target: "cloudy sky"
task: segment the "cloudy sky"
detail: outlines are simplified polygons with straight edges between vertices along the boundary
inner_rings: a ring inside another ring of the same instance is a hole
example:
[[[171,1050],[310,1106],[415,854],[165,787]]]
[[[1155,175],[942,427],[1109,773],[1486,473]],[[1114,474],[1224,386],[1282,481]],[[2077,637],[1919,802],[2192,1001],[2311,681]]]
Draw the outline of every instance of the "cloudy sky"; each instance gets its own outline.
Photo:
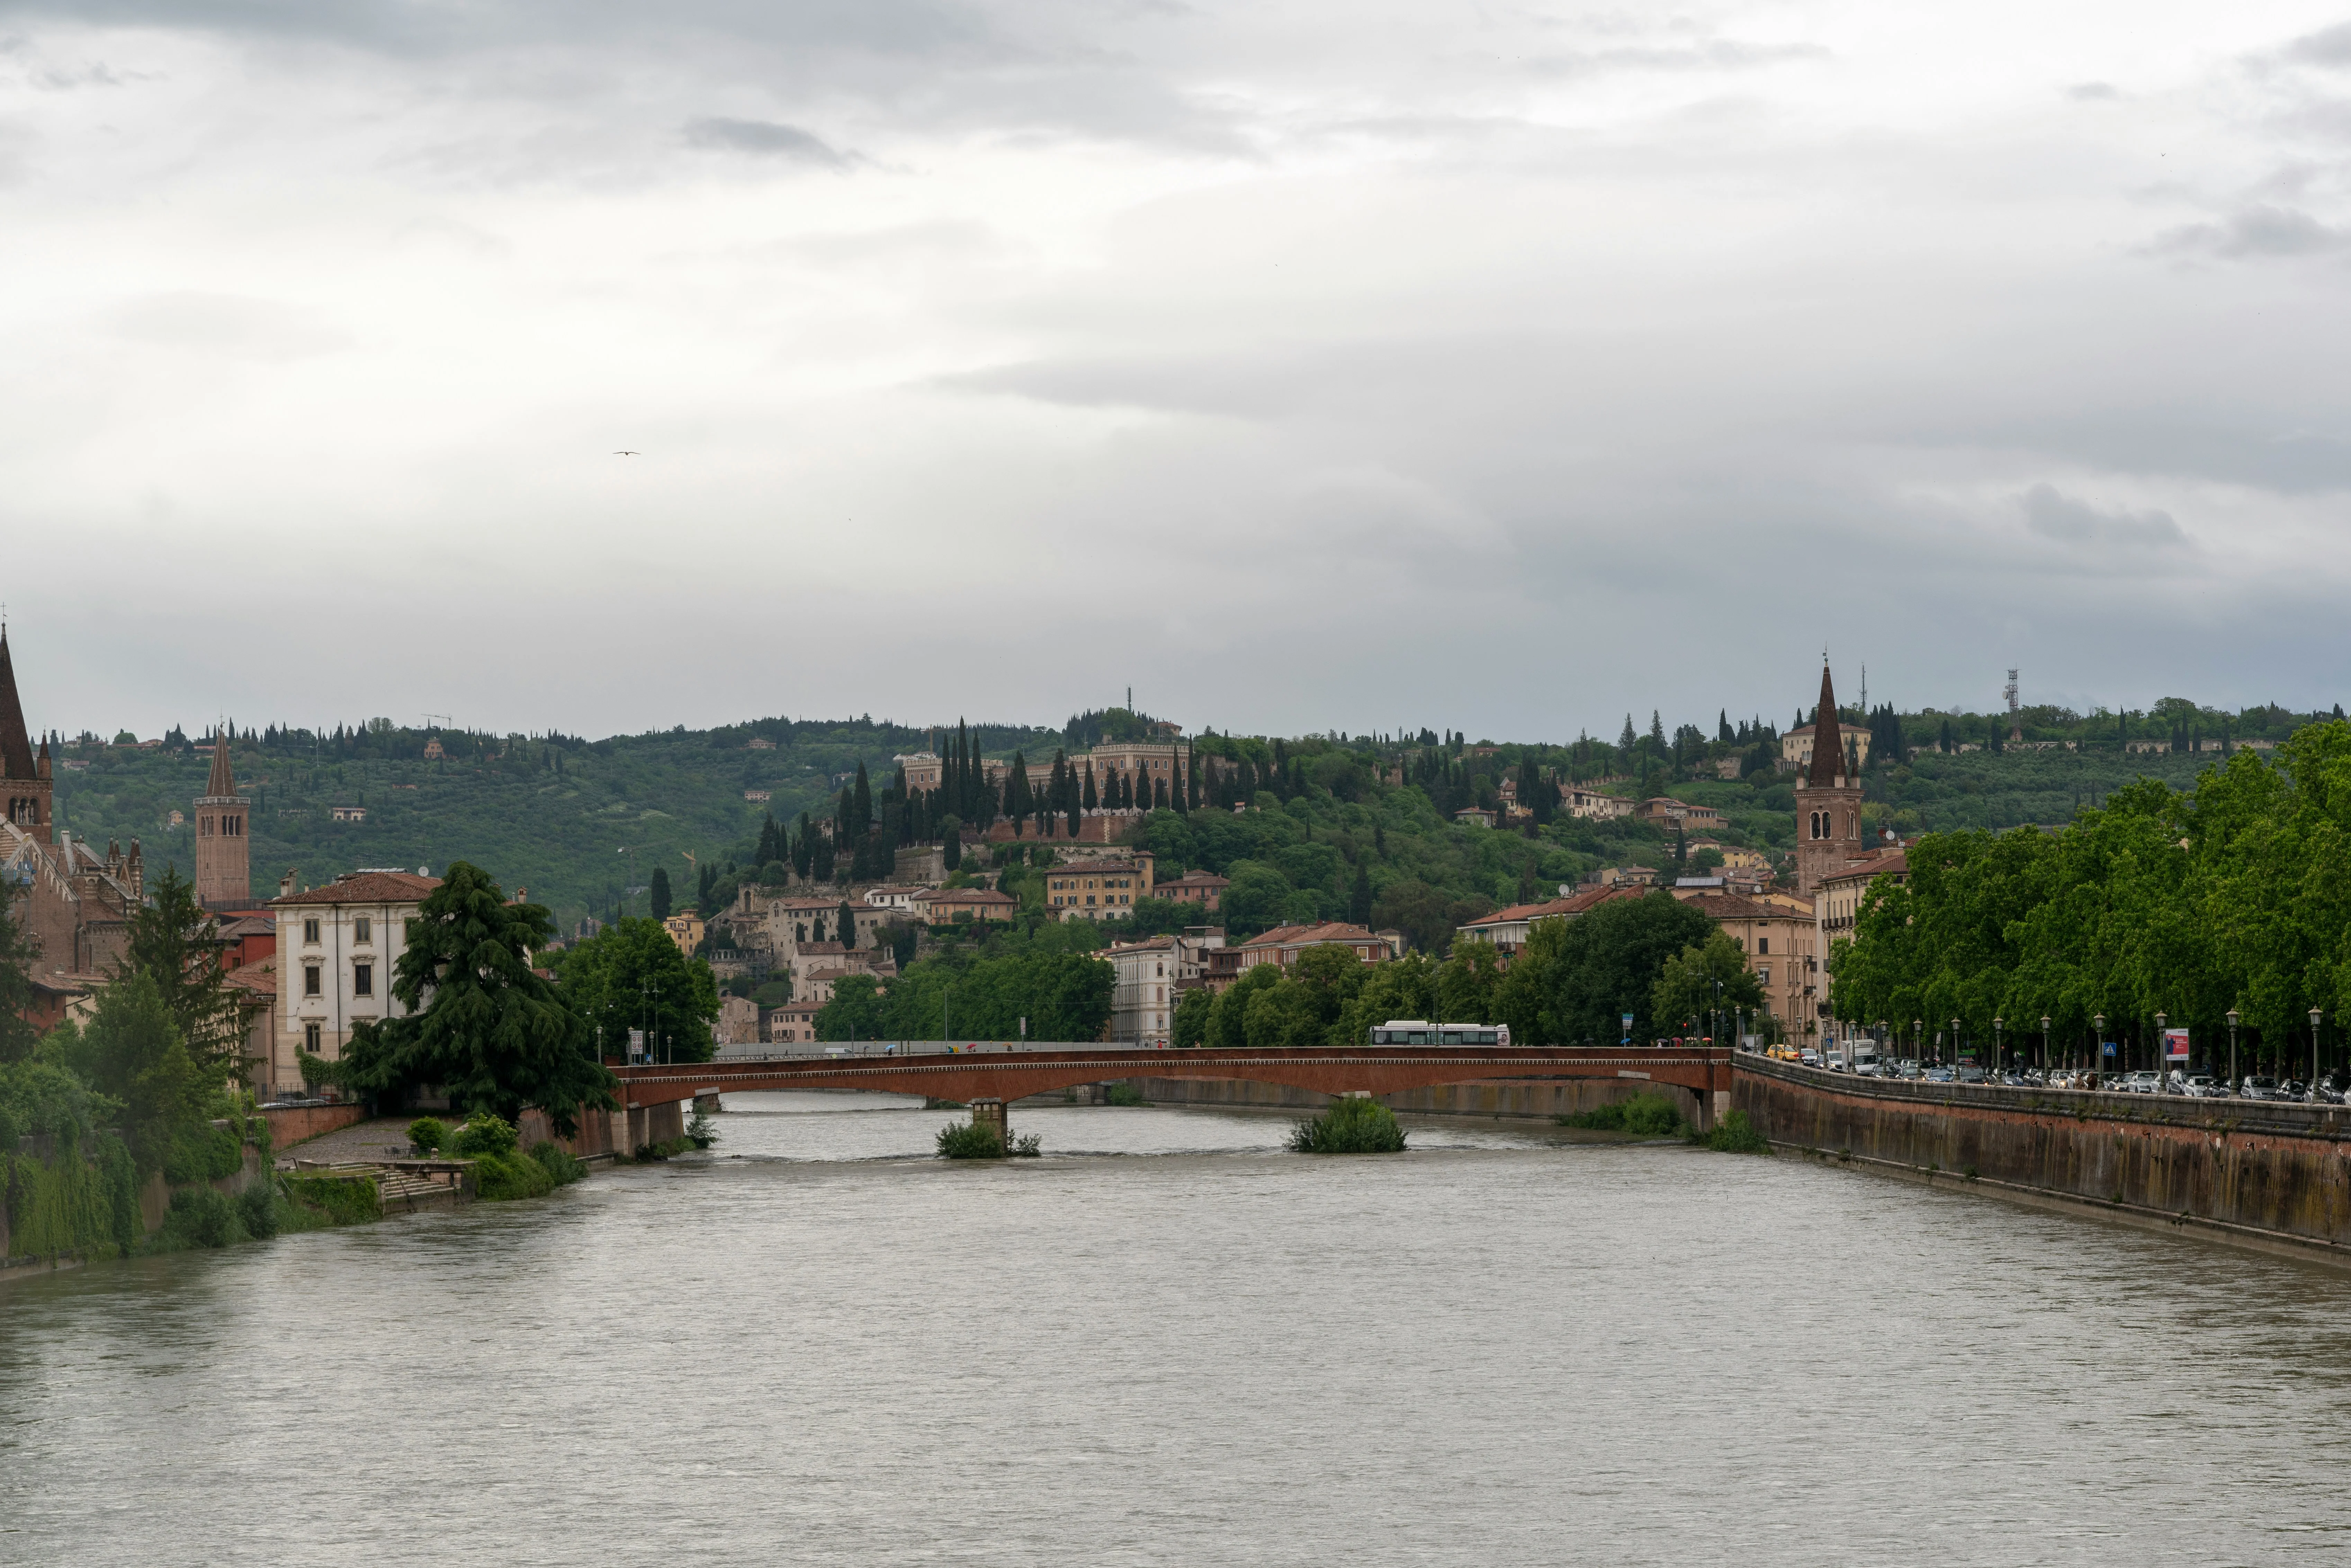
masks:
[[[33,722],[66,727],[455,716],[477,727],[603,733],[771,714],[1059,719],[1123,696],[1190,725],[1288,732],[1447,725],[1503,739],[1614,731],[1625,712],[1792,714],[1828,645],[1848,689],[1866,662],[1872,699],[1989,708],[2013,664],[2031,699],[2138,706],[2168,694],[2224,705],[2350,701],[2351,5],[1695,4],[1674,8],[1314,0],[671,0],[662,6],[392,0],[0,0],[0,590]]]

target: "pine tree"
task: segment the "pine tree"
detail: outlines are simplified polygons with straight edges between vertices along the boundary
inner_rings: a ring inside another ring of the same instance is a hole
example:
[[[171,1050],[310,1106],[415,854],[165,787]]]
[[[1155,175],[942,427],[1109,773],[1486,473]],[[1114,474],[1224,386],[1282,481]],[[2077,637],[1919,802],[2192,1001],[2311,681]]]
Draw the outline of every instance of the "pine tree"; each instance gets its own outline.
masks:
[[[1718,739],[1727,744],[1734,743],[1735,738],[1731,725],[1727,718],[1727,708],[1719,710]]]
[[[857,932],[851,904],[844,898],[839,904],[836,920],[837,938],[845,948],[854,948],[857,944]]]

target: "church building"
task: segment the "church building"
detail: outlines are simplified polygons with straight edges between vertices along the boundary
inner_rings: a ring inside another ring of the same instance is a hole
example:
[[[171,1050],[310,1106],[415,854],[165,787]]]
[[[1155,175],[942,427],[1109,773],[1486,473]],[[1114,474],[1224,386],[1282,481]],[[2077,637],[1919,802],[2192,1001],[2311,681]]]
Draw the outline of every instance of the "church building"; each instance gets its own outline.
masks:
[[[1801,897],[1813,897],[1824,879],[1844,870],[1846,862],[1865,853],[1862,821],[1863,784],[1848,759],[1848,748],[1843,744],[1830,670],[1824,662],[1813,727],[1814,742],[1806,767],[1795,783],[1796,821],[1796,894]]]
[[[14,894],[12,913],[39,946],[31,976],[39,994],[33,1021],[45,1028],[120,959],[127,945],[131,917],[144,897],[140,846],[134,839],[127,854],[111,842],[102,857],[86,842],[57,831],[54,822],[53,760],[46,739],[36,755],[25,720],[5,627],[0,629],[0,876]]]

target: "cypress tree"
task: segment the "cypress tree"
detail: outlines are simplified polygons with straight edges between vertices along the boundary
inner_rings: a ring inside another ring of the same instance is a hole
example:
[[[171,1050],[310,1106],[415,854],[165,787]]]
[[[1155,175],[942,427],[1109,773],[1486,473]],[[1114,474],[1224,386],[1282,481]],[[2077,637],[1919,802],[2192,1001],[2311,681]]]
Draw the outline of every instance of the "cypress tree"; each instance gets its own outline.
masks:
[[[1367,866],[1359,860],[1349,900],[1347,919],[1353,924],[1368,926],[1372,915],[1373,896]]]
[[[671,913],[672,892],[669,879],[665,868],[656,866],[653,871],[650,884],[650,905],[653,917],[658,920],[666,919]]]
[[[851,904],[844,897],[838,908],[836,927],[837,938],[845,948],[854,948],[857,940],[856,928]]]
[[[1167,780],[1163,778],[1155,781],[1152,787],[1154,794],[1154,809],[1165,809],[1169,804],[1169,791]]]
[[[1084,766],[1081,806],[1082,810],[1089,812],[1098,810],[1100,806],[1093,770],[1089,758]]]
[[[943,845],[943,863],[947,872],[953,872],[959,868],[962,857],[959,830],[949,830],[946,835]]]

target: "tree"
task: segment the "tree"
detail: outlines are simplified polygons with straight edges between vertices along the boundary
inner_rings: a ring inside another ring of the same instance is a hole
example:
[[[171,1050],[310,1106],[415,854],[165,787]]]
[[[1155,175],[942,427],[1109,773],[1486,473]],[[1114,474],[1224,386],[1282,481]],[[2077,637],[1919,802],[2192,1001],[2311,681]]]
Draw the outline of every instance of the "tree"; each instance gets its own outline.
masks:
[[[1567,924],[1550,967],[1550,990],[1538,1009],[1542,1037],[1535,1043],[1610,1043],[1619,1039],[1622,1014],[1633,1014],[1630,1034],[1636,1040],[1653,1036],[1655,985],[1667,960],[1687,946],[1702,944],[1715,928],[1704,914],[1659,889],[1644,897],[1607,901]]]
[[[671,912],[672,897],[671,884],[665,868],[656,866],[653,872],[650,883],[649,905],[652,916],[656,921],[666,920]]]
[[[162,987],[150,973],[128,970],[98,989],[87,1024],[64,1023],[43,1043],[42,1055],[67,1068],[98,1094],[120,1107],[126,1138],[138,1169],[144,1174],[164,1168],[177,1135],[202,1124],[210,1101],[220,1096],[220,1079],[205,1071],[188,1050]]]
[[[113,971],[117,978],[135,973],[152,982],[191,1060],[201,1072],[224,1077],[241,1073],[246,1058],[246,1039],[251,1021],[266,1007],[246,992],[228,986],[215,920],[196,900],[193,886],[169,865],[150,885],[148,901],[132,913],[123,959]]]
[[[1353,924],[1368,926],[1372,918],[1373,894],[1367,864],[1358,860],[1349,901],[1347,919]]]
[[[861,759],[858,764],[848,812],[850,831],[852,837],[862,838],[871,830],[873,818],[873,803],[865,765]]]
[[[1700,944],[1689,946],[1667,961],[1652,992],[1652,1013],[1661,1031],[1694,1020],[1699,1029],[1712,1033],[1711,1015],[1719,1013],[1727,1019],[1737,1010],[1761,1009],[1764,997],[1738,942],[1718,927]]]
[[[1205,1043],[1215,998],[1204,987],[1196,987],[1182,995],[1175,1010],[1171,1024],[1171,1042],[1177,1049],[1196,1048]]]
[[[951,823],[946,831],[943,845],[943,865],[946,870],[952,873],[959,869],[962,858],[959,826]]]
[[[838,905],[835,925],[836,938],[845,949],[853,948],[857,946],[856,929],[852,909],[848,900],[844,897]]]
[[[423,903],[395,970],[392,992],[406,1013],[357,1027],[343,1059],[330,1065],[305,1057],[305,1076],[328,1076],[385,1104],[428,1085],[438,1085],[457,1103],[516,1121],[527,1106],[543,1109],[559,1136],[574,1134],[580,1108],[614,1108],[613,1078],[595,1057],[593,1030],[565,990],[534,972],[532,956],[554,934],[548,910],[534,904],[509,904],[487,873],[462,860],[449,865],[441,884]],[[675,954],[658,923],[624,922],[653,932]]]
[[[32,1051],[37,1036],[26,1018],[35,1002],[32,969],[40,957],[40,943],[16,914],[16,903],[24,894],[13,883],[0,883],[0,1064],[25,1060]]]

